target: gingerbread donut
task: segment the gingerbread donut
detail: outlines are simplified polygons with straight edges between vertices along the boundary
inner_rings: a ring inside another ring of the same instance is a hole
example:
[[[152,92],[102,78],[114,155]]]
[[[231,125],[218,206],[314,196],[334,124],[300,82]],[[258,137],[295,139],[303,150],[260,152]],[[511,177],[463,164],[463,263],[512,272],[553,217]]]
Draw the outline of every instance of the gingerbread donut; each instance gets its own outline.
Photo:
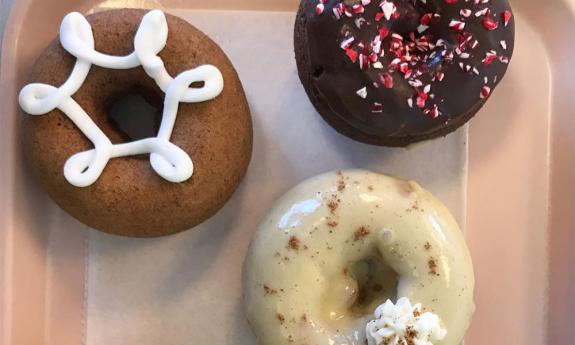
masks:
[[[505,74],[514,49],[514,21],[508,0],[473,1],[447,0],[302,0],[295,24],[295,52],[300,79],[312,103],[324,119],[341,134],[365,143],[387,146],[401,146],[446,135],[463,125],[478,112]]]
[[[303,182],[281,197],[261,222],[253,238],[244,266],[243,283],[247,316],[260,345],[319,344],[344,345],[382,345],[426,344],[460,345],[475,309],[473,301],[474,276],[471,258],[460,229],[450,213],[442,203],[416,183],[361,170],[322,174]]]
[[[62,21],[59,38],[53,41],[36,61],[27,86],[22,89],[19,100],[25,115],[23,119],[23,141],[26,160],[46,191],[58,205],[78,220],[95,229],[114,234],[139,237],[151,237],[171,234],[191,228],[215,214],[231,196],[244,176],[251,156],[252,144],[252,125],[249,109],[241,83],[233,66],[221,49],[204,34],[185,21],[157,10],[122,9],[93,14],[85,18],[80,13],[70,13]]]

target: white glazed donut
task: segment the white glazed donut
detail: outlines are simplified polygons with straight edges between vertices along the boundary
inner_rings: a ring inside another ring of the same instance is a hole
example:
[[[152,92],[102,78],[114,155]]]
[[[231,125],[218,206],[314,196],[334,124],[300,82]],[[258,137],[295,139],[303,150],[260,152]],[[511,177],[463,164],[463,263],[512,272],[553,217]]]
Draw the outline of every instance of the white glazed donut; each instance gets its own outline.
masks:
[[[369,344],[402,344],[402,335],[419,333],[420,338],[404,343],[460,345],[475,308],[473,301],[474,277],[471,259],[460,229],[445,206],[417,184],[362,170],[325,173],[301,183],[282,197],[262,221],[253,238],[244,266],[243,284],[247,316],[260,345],[362,345],[366,344],[366,325]]]

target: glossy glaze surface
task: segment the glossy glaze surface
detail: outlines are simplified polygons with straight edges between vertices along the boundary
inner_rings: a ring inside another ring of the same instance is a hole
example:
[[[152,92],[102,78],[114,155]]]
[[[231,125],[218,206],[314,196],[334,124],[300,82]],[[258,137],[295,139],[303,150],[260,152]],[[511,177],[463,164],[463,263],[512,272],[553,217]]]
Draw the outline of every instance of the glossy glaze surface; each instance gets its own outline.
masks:
[[[513,53],[515,30],[511,8],[507,0],[477,1],[453,1],[435,0],[421,1],[405,0],[383,1],[350,1],[333,0],[325,1],[324,11],[318,14],[318,0],[302,0],[296,21],[295,44],[299,74],[308,95],[320,114],[341,133],[359,141],[383,146],[401,146],[447,134],[467,122],[482,106],[504,76]]]
[[[262,221],[252,241],[244,269],[244,292],[248,318],[261,345],[298,344],[365,344],[365,326],[376,307],[388,298],[406,297],[438,315],[448,333],[441,344],[456,345],[462,340],[474,310],[473,295],[474,279],[471,259],[459,227],[445,206],[417,184],[361,170],[323,174],[301,183],[281,198]]]

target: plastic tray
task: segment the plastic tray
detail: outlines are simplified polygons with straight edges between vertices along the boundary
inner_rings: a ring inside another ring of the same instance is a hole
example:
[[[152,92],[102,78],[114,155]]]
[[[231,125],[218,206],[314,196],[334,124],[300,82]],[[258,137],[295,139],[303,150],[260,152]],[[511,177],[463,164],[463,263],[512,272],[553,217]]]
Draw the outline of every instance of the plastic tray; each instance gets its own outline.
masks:
[[[499,91],[506,95],[490,102],[470,126],[468,191],[466,231],[476,270],[476,301],[478,308],[465,343],[570,344],[575,337],[575,264],[575,163],[575,67],[575,42],[570,36],[575,26],[575,3],[558,0],[517,0],[513,4],[524,41],[518,41],[516,49],[532,59],[515,59],[506,81]],[[71,10],[87,12],[99,3],[95,1],[20,0],[12,6],[2,41],[0,99],[1,108],[0,151],[0,345],[50,344],[79,345],[85,340],[85,266],[87,231],[79,231],[77,223],[61,212],[30,179],[22,165],[17,136],[18,107],[16,97],[34,60],[57,30],[61,17]],[[216,0],[208,2],[175,0],[167,1],[107,1],[109,7],[160,7],[168,10],[190,8],[271,11],[296,11],[296,0],[254,0],[250,1]],[[540,100],[538,107],[526,107],[526,98]],[[47,224],[60,230],[44,232]]]

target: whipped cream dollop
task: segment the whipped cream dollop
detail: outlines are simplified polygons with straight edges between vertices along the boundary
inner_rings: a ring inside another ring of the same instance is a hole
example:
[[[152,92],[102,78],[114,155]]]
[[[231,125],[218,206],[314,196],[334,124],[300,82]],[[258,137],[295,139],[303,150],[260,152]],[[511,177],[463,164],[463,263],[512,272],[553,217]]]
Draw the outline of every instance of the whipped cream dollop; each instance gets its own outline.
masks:
[[[442,340],[448,332],[440,326],[440,319],[436,314],[429,312],[423,313],[421,304],[412,305],[409,299],[404,297],[399,299],[396,304],[389,300],[377,307],[374,313],[375,319],[368,322],[366,328],[366,337],[369,345],[405,345],[409,344],[422,345],[433,345]]]

